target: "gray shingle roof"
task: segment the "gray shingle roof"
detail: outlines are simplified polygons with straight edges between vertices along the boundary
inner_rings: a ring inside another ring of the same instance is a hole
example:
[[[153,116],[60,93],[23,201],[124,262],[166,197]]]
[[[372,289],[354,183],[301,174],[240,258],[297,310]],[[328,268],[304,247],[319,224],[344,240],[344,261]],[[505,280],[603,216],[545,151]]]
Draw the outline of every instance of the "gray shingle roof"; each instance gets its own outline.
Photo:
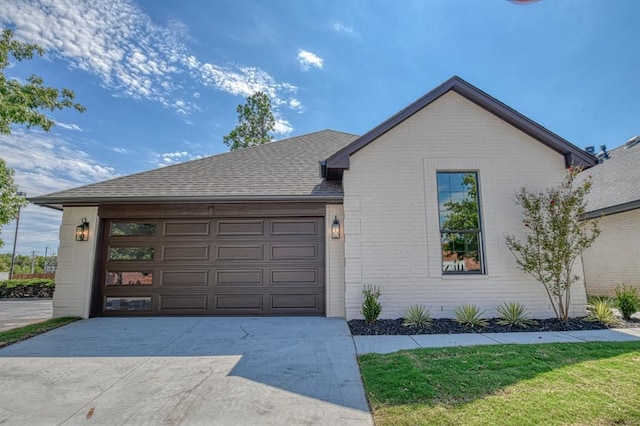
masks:
[[[592,190],[587,197],[587,212],[612,213],[627,210],[631,208],[639,208],[634,205],[640,201],[640,143],[634,146],[628,147],[624,145],[609,152],[610,158],[583,173],[591,175],[593,180]]]
[[[145,202],[179,200],[266,199],[329,198],[342,196],[342,185],[338,182],[327,182],[320,177],[319,163],[357,138],[355,135],[329,130],[325,130],[263,145],[234,151],[106,181],[32,198],[32,202],[45,205],[80,204],[114,202]]]

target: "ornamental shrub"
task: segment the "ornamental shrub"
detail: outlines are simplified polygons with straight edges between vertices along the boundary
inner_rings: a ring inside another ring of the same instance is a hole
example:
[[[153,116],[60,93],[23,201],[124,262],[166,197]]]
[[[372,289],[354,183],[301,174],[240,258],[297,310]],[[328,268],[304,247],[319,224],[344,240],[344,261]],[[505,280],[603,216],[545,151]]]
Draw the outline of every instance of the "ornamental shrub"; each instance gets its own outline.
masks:
[[[370,285],[366,285],[363,290],[364,299],[362,305],[361,313],[368,324],[372,324],[376,321],[382,310],[381,304],[379,303],[378,299],[381,294],[379,287],[375,287]]]
[[[618,285],[615,290],[616,297],[615,295],[616,304],[625,319],[629,319],[640,307],[640,300],[636,288],[634,287],[623,285]]]
[[[28,298],[39,297],[48,298],[52,297],[55,289],[54,279],[28,279],[26,280],[10,280],[0,281],[0,298]]]

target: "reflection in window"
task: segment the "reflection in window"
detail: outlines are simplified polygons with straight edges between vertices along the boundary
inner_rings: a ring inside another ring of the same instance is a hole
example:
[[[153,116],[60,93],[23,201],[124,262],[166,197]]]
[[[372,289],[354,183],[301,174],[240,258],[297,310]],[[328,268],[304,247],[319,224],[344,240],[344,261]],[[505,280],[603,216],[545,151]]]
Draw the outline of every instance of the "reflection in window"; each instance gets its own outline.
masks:
[[[482,251],[481,234],[479,214],[479,198],[476,172],[438,172],[437,177],[442,256],[442,269],[444,273],[460,273],[469,272],[480,273],[484,272]]]
[[[151,297],[107,297],[105,305],[105,311],[151,311]]]
[[[117,223],[113,222],[111,225],[111,236],[154,236],[156,229],[156,224],[142,223]]]
[[[153,260],[154,251],[154,247],[110,247],[109,251],[109,255],[108,259],[112,261],[119,260]]]
[[[153,285],[153,276],[152,272],[108,272],[107,276],[106,285],[112,285],[116,286],[121,285]]]

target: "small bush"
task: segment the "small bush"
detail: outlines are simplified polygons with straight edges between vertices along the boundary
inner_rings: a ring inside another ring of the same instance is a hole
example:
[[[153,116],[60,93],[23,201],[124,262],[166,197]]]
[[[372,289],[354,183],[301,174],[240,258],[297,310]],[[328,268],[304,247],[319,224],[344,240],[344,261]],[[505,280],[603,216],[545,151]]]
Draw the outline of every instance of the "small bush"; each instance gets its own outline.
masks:
[[[620,320],[616,316],[613,311],[610,304],[608,300],[598,300],[587,306],[588,315],[584,318],[588,321],[595,322],[599,322],[608,326],[613,326],[619,324]]]
[[[426,327],[430,325],[432,321],[431,315],[428,309],[421,305],[412,305],[404,312],[404,317],[403,326],[411,326]]]
[[[587,298],[587,304],[590,305],[594,305],[599,302],[603,302],[607,303],[610,307],[614,307],[615,305],[615,298],[611,297],[612,296],[600,295],[588,295]]]
[[[480,312],[478,307],[475,305],[463,305],[454,309],[454,314],[458,323],[472,327],[476,326],[483,327],[488,324],[487,320],[482,318],[482,314],[483,316],[486,311]]]
[[[55,287],[53,279],[29,279],[27,280],[10,280],[0,281],[0,298],[13,298],[52,297]]]
[[[380,289],[376,287],[370,285],[366,285],[363,290],[364,299],[362,305],[361,313],[368,324],[373,324],[381,313],[382,309],[381,305],[378,301],[378,299],[381,294]]]
[[[525,328],[535,323],[530,317],[527,309],[523,304],[515,302],[507,302],[509,303],[504,303],[497,308],[497,312],[500,318],[496,323],[500,325],[515,326]]]
[[[640,306],[640,302],[636,287],[633,287],[624,285],[620,286],[620,285],[616,287],[615,292],[616,305],[620,310],[624,318],[628,319],[637,311]]]

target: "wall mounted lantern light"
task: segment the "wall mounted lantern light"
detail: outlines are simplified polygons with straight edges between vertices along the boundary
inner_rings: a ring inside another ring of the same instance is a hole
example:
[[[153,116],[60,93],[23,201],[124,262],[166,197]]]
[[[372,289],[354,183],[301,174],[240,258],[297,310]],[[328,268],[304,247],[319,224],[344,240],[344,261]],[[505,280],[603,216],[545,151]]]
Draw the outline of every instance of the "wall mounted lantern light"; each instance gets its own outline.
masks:
[[[81,221],[82,221],[81,225],[80,225],[76,227],[75,240],[78,241],[86,241],[88,240],[89,232],[89,223],[86,218],[82,218]]]
[[[340,239],[341,230],[340,229],[340,223],[337,218],[337,216],[336,215],[332,223],[331,230],[331,238],[334,239]]]

